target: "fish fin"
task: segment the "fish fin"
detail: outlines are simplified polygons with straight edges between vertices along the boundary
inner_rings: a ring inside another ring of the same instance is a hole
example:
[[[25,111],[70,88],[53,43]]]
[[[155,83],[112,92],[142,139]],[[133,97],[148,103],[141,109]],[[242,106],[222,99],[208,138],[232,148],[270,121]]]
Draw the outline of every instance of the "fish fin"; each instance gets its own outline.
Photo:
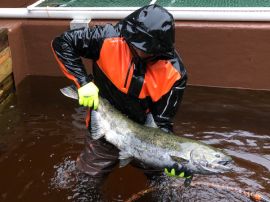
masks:
[[[77,99],[78,101],[78,94],[76,86],[72,85],[65,87],[60,89],[61,93],[67,97],[74,99]]]
[[[158,128],[158,127],[155,122],[153,117],[152,113],[148,113],[146,119],[145,124],[144,125],[148,127],[157,128]]]
[[[131,156],[130,158],[124,159],[120,159],[119,168],[120,168],[124,167],[130,163],[133,159]]]
[[[105,132],[103,127],[99,124],[98,117],[99,115],[95,110],[91,110],[91,114],[90,129],[91,134],[92,138],[96,140],[99,139],[105,135]]]
[[[129,153],[124,151],[120,151],[119,154],[119,159],[120,161],[119,166],[120,168],[125,166],[130,163],[133,159],[133,158]]]
[[[186,164],[190,161],[181,157],[170,155],[171,158],[175,161],[181,164]]]

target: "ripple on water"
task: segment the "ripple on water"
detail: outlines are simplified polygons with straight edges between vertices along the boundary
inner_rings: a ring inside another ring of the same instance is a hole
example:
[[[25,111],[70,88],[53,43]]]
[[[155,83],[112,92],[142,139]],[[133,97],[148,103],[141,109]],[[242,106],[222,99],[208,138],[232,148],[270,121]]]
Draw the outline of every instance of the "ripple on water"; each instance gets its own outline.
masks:
[[[187,137],[193,137],[195,135],[193,134],[185,134],[182,136]]]
[[[262,166],[268,170],[269,172],[270,170],[270,160],[261,155],[257,154],[248,153],[241,151],[235,151],[227,149],[224,150],[229,154],[229,155],[234,156],[238,158],[240,158],[246,161],[249,161],[257,164]]]
[[[192,185],[188,187],[183,186],[183,180],[176,180],[169,178],[162,178],[157,181],[152,182],[151,186],[154,187],[154,191],[149,193],[148,196],[144,196],[142,201],[147,201],[148,197],[152,201],[156,201],[160,202],[167,201],[190,201],[194,202],[201,201],[210,201],[214,202],[227,201],[241,202],[245,201],[247,202],[251,200],[241,193],[240,194],[241,189],[237,187],[237,184],[232,183],[230,178],[224,177],[204,176],[205,177],[199,177],[193,180]]]
[[[211,139],[207,140],[202,140],[200,141],[206,144],[213,145],[220,144],[222,140],[218,139]]]
[[[263,189],[263,187],[255,180],[245,177],[242,176],[238,178],[239,181],[244,183],[245,184],[249,187],[252,187],[252,189]]]
[[[74,173],[75,175],[75,170],[76,166],[75,165],[75,161],[71,160],[70,161],[67,157],[63,162],[59,164],[54,166],[55,170],[56,169],[54,177],[51,180],[51,186],[52,188],[63,189],[67,189],[72,187],[74,183],[75,179]]]
[[[80,172],[76,168],[76,162],[73,160],[68,159],[70,158],[66,158],[63,162],[59,164],[54,166],[55,170],[55,174],[51,180],[50,188],[53,189],[65,189],[71,192],[69,196],[67,198],[68,200],[77,201],[101,201],[101,181],[102,183],[101,178],[94,178],[89,175]]]
[[[242,140],[232,139],[228,139],[230,140],[225,140],[226,142],[236,144],[234,145],[240,146],[244,146],[245,145],[244,142],[240,141]]]
[[[270,155],[264,155],[264,157],[270,161]]]
[[[246,139],[246,141],[249,146],[256,147],[257,146],[256,142],[258,141],[251,139]]]
[[[248,138],[246,137],[257,139],[269,139],[270,141],[270,136],[268,135],[261,135],[253,133],[248,131],[240,130],[233,130],[235,131],[225,132],[210,131],[206,131],[202,133],[205,134],[211,134],[224,137],[228,138],[235,137],[243,137]]]

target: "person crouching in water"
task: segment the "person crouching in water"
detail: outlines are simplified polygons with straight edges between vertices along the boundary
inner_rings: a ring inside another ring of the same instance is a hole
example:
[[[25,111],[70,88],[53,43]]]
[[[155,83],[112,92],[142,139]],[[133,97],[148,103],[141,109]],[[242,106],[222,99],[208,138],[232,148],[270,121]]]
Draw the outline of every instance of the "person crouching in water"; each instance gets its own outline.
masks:
[[[63,73],[70,79],[74,81],[78,89],[79,100],[79,104],[94,110],[98,108],[98,96],[101,96],[108,100],[113,106],[128,116],[132,120],[141,124],[145,123],[147,116],[151,114],[156,125],[164,131],[173,131],[173,125],[172,120],[176,113],[178,106],[180,105],[187,81],[187,72],[174,46],[175,38],[175,28],[173,16],[167,10],[160,6],[154,4],[145,6],[135,11],[119,22],[115,25],[107,24],[103,26],[96,25],[90,28],[84,28],[68,31],[55,38],[52,43],[52,48],[57,61]],[[78,169],[91,176],[97,178],[103,177],[112,171],[113,167],[118,163],[118,150],[104,139],[98,140],[94,140],[87,134],[85,151],[81,153],[78,159],[77,164]],[[168,175],[177,175],[189,177],[185,171],[175,167],[165,169]],[[81,59],[81,57],[87,58],[93,61],[92,74],[88,75]],[[87,122],[87,127],[90,133],[90,118]],[[147,170],[152,171],[149,167]]]

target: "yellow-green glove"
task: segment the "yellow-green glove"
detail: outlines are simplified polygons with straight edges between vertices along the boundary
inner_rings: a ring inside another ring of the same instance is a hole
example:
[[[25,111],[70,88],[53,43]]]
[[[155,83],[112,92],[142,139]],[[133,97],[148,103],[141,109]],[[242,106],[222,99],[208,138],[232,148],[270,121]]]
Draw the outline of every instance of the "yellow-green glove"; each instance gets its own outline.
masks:
[[[172,177],[180,177],[185,178],[185,183],[184,181],[185,186],[189,186],[192,180],[193,176],[191,173],[184,168],[179,168],[178,164],[175,163],[173,166],[164,169],[166,175]]]
[[[99,90],[96,85],[92,82],[89,82],[89,83],[83,86],[78,89],[79,100],[79,104],[84,106],[87,107],[93,108],[95,111],[97,108],[99,103],[98,94]]]

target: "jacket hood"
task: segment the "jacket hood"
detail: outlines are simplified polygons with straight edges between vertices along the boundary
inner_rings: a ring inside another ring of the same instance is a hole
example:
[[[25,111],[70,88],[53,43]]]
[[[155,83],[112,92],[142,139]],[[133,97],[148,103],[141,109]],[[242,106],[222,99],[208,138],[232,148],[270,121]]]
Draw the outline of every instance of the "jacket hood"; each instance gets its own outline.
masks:
[[[147,53],[152,54],[163,57],[170,57],[174,56],[175,29],[173,16],[164,8],[155,4],[153,4],[141,8],[135,11],[129,15],[121,21],[122,27],[121,34],[129,44]]]

